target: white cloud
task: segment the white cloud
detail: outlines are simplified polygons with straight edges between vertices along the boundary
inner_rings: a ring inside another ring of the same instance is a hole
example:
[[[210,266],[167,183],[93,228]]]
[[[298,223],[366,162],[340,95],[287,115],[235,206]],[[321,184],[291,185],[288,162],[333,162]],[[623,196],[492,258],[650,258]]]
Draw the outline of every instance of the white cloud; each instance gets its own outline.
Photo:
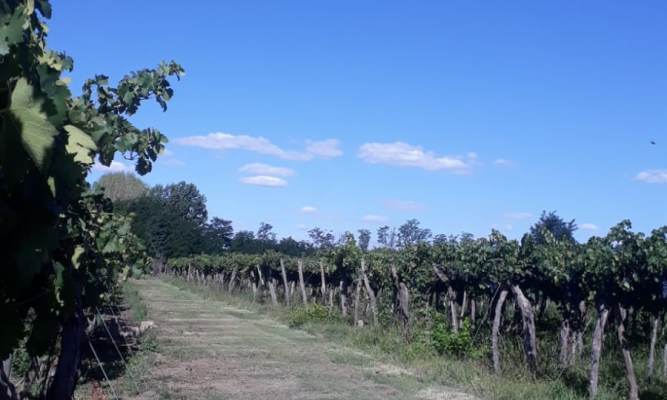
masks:
[[[578,227],[583,230],[590,230],[595,231],[599,230],[599,228],[596,224],[590,223],[581,223],[583,224],[579,224]]]
[[[519,220],[523,220],[533,218],[533,214],[532,214],[528,212],[511,212],[505,214],[505,217],[511,219]]]
[[[185,162],[175,157],[175,153],[168,148],[164,148],[160,154],[157,161],[160,165],[177,166],[181,166],[185,165]]]
[[[278,176],[285,177],[294,175],[294,170],[284,167],[279,167],[261,163],[250,163],[242,166],[238,171],[251,174]]]
[[[316,141],[306,140],[306,152],[310,154],[324,158],[332,158],[341,156],[343,153],[339,146],[340,144],[338,140],[334,139],[328,139],[320,141]]]
[[[133,168],[121,162],[116,161],[112,161],[110,165],[106,166],[100,163],[96,160],[92,168],[92,172],[103,173],[129,172],[133,172]]]
[[[271,176],[261,175],[256,176],[244,177],[240,179],[240,182],[250,185],[264,186],[269,187],[283,187],[287,186],[287,181],[281,178]]]
[[[438,156],[434,153],[430,151],[426,151],[420,146],[415,146],[402,142],[395,142],[391,143],[366,143],[360,146],[358,156],[367,163],[394,165],[420,168],[431,171],[442,170],[446,170],[458,173],[469,173],[470,165],[476,158],[476,154],[472,153],[468,155],[468,160],[454,156]]]
[[[362,217],[362,221],[368,223],[374,224],[378,224],[388,222],[388,218],[386,216],[371,214],[367,214]]]
[[[406,200],[392,199],[385,202],[385,207],[389,209],[401,211],[421,211],[427,208],[423,203],[415,202],[417,201]]]
[[[169,157],[162,157],[164,158],[159,158],[157,162],[164,165],[175,166],[181,166],[185,165],[185,162],[181,160],[175,158]]]
[[[296,227],[297,229],[302,230],[306,230],[307,228],[308,227],[304,224],[297,224]]]
[[[667,183],[667,170],[663,169],[651,169],[643,171],[636,175],[635,179],[647,183],[663,183],[661,184]]]
[[[516,162],[511,160],[501,158],[497,158],[493,163],[494,165],[504,167],[508,167],[515,166],[516,164]]]
[[[334,139],[329,139],[322,141],[306,141],[306,150],[300,151],[286,150],[274,144],[269,140],[261,136],[237,135],[222,132],[218,132],[202,136],[192,136],[176,139],[175,143],[183,145],[215,150],[243,150],[276,157],[287,160],[294,160],[303,161],[310,160],[316,157],[327,158],[331,158],[343,154],[338,147],[338,141]]]
[[[301,208],[301,212],[306,213],[313,213],[317,212],[317,208],[312,206],[305,206]]]

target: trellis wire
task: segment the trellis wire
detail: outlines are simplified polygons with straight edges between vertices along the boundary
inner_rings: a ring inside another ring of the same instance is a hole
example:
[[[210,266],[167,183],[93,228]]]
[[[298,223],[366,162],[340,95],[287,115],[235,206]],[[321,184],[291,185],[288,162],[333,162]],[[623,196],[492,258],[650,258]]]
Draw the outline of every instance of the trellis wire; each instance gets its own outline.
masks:
[[[102,364],[102,363],[95,350],[91,340],[87,337],[89,345],[90,348],[97,362],[99,367],[103,374],[103,376],[112,393],[113,397],[117,400],[119,400],[119,398]]]
[[[125,367],[125,371],[127,372],[130,377],[133,385],[139,394],[141,392],[135,379],[129,368],[126,360],[122,354],[107,325],[99,310],[100,309],[96,306],[96,310],[97,314],[101,321],[110,339],[111,340],[116,351],[120,357]]]

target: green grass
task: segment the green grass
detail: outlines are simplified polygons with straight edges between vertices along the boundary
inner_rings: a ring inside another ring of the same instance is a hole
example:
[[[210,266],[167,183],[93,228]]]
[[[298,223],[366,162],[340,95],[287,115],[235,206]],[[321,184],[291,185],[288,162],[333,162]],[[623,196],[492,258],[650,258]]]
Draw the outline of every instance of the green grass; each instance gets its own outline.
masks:
[[[146,306],[142,301],[137,288],[132,285],[131,281],[127,281],[122,287],[122,291],[123,302],[125,306],[127,306],[130,312],[130,317],[132,321],[138,322],[147,319],[148,314],[148,310]]]
[[[555,343],[543,343],[544,372],[536,379],[523,368],[521,343],[519,338],[503,337],[503,372],[499,375],[491,373],[486,342],[472,350],[469,357],[457,357],[438,354],[428,332],[415,328],[410,343],[405,341],[399,328],[391,324],[376,328],[372,327],[356,328],[337,318],[324,317],[321,309],[311,306],[306,308],[299,306],[286,307],[254,302],[249,294],[241,293],[233,295],[204,286],[175,279],[168,279],[169,283],[213,300],[219,300],[236,307],[249,309],[335,343],[358,350],[376,359],[409,369],[424,383],[458,387],[483,398],[504,400],[517,399],[548,399],[581,400],[588,399],[586,369],[584,364],[568,372],[561,371],[556,367],[557,356],[554,352]],[[614,333],[609,331],[605,346],[604,360],[598,400],[616,400],[626,398],[626,388],[620,356],[614,348]],[[667,386],[663,381],[650,385],[642,381],[642,398],[652,399],[667,398]],[[331,354],[332,362],[357,364],[362,363],[362,359],[347,360],[339,354]],[[635,364],[640,371],[646,359],[637,351]]]

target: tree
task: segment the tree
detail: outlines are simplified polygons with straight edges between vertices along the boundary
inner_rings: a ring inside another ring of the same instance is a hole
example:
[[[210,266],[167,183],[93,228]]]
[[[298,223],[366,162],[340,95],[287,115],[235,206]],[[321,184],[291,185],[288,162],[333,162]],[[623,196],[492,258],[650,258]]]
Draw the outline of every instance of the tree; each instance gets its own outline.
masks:
[[[329,249],[334,247],[334,243],[335,239],[333,234],[329,231],[325,231],[319,228],[320,227],[316,227],[307,232],[313,244],[316,248],[323,249]]]
[[[276,233],[272,232],[273,226],[267,223],[261,222],[259,228],[257,232],[257,239],[261,241],[272,243],[276,242]]]
[[[369,244],[371,236],[371,232],[367,229],[362,229],[358,230],[358,243],[363,252],[367,252],[369,247]]]
[[[536,244],[542,244],[545,242],[544,233],[546,231],[550,232],[553,237],[558,241],[565,240],[574,242],[573,232],[577,230],[577,226],[574,219],[568,222],[564,221],[561,217],[557,215],[556,211],[547,212],[543,211],[540,218],[530,229],[530,233]]]
[[[204,235],[206,239],[206,251],[213,254],[220,254],[230,248],[231,243],[233,236],[233,232],[232,221],[214,217],[210,222],[205,225],[204,231]]]
[[[102,190],[107,197],[113,202],[126,201],[138,198],[147,194],[149,189],[147,185],[132,173],[126,172],[114,172],[112,173],[108,173],[100,177],[93,187],[96,190]]]
[[[255,254],[261,251],[262,247],[260,243],[256,240],[254,232],[246,230],[241,230],[236,233],[233,238],[231,242],[231,251],[236,252],[241,252],[246,253]]]
[[[305,241],[297,241],[291,237],[287,237],[280,240],[276,246],[276,251],[291,256],[302,256],[311,254],[313,252],[313,248],[311,244]]]
[[[403,248],[415,245],[419,243],[425,242],[429,240],[432,235],[430,229],[419,228],[420,222],[416,219],[411,219],[399,227],[398,234],[398,242],[399,246]]]
[[[208,216],[206,205],[206,197],[200,193],[196,185],[182,181],[178,183],[164,186],[160,185],[154,187],[150,190],[151,195],[155,196],[163,200],[166,206],[171,208],[175,212],[183,219],[193,222],[196,226],[203,227],[207,220]]]
[[[396,233],[395,229],[388,226],[383,226],[377,229],[377,240],[379,244],[385,247],[393,249],[396,243]]]

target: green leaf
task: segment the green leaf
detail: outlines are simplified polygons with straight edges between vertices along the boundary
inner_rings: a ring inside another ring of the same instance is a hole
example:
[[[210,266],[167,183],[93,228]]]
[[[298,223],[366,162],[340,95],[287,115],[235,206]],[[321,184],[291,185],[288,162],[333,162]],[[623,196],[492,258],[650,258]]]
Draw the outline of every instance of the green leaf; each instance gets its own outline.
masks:
[[[82,246],[78,245],[77,245],[74,250],[73,254],[71,258],[72,264],[75,268],[76,269],[78,269],[80,265],[80,261],[79,260],[81,256],[85,251],[85,250]]]
[[[25,149],[39,170],[43,172],[49,167],[49,155],[52,149],[54,142],[54,138],[58,135],[58,131],[48,120],[48,116],[43,111],[43,99],[34,97],[34,88],[29,84],[25,78],[21,78],[17,82],[11,96],[11,101],[10,110],[20,125],[19,130],[22,142]]]
[[[23,6],[17,6],[13,14],[7,14],[0,17],[0,56],[3,56],[9,53],[10,46],[20,43],[23,39],[24,32],[23,27],[26,21],[26,16]]]
[[[97,146],[89,135],[73,125],[65,125],[64,128],[68,133],[68,141],[66,147],[67,152],[73,155],[75,161],[88,166],[93,164],[95,151],[97,150]]]

